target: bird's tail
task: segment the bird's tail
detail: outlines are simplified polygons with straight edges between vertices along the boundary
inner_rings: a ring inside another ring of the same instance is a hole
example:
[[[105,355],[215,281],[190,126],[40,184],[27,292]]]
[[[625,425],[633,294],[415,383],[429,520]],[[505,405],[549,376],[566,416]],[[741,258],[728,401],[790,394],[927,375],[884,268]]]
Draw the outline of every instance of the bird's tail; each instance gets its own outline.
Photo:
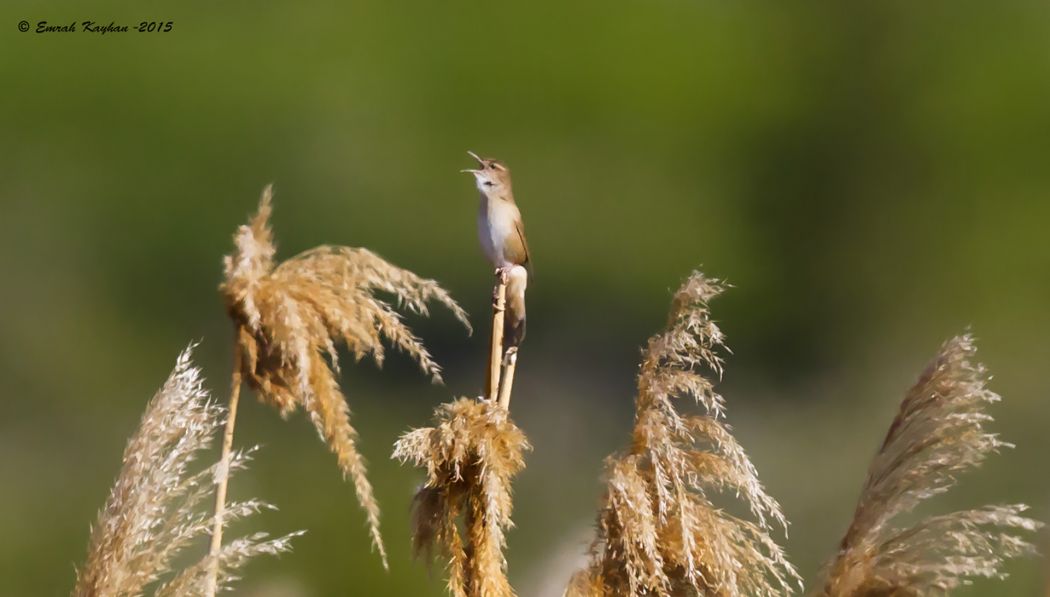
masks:
[[[526,319],[525,294],[528,281],[528,271],[520,265],[515,265],[508,274],[506,301],[505,330],[504,334],[508,347],[517,347],[525,337]]]

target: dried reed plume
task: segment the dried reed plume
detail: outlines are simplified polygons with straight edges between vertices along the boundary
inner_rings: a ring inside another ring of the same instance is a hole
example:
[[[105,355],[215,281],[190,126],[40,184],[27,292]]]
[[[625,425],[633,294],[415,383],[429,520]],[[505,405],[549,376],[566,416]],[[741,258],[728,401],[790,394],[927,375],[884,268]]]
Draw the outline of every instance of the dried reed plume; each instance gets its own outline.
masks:
[[[199,370],[191,365],[191,348],[179,356],[172,374],[149,403],[138,429],[130,439],[124,453],[122,470],[92,531],[86,564],[78,571],[73,596],[78,597],[141,596],[148,587],[168,576],[169,580],[155,591],[153,595],[190,596],[204,594],[203,570],[212,563],[209,556],[172,576],[173,561],[194,541],[208,534],[212,524],[211,514],[199,512],[198,506],[210,496],[215,486],[213,480],[219,473],[219,463],[193,474],[189,467],[200,452],[209,448],[213,434],[222,424],[223,410],[209,401],[208,393],[203,388]],[[233,574],[252,557],[259,554],[275,554],[289,550],[290,539],[298,533],[275,539],[261,533],[235,540],[221,548],[217,556],[220,588],[235,580]],[[221,520],[222,525],[272,506],[257,500],[230,503]],[[250,455],[239,451],[230,459],[229,470],[243,469]]]
[[[778,504],[761,486],[754,467],[723,421],[724,401],[701,371],[708,370],[721,377],[722,361],[715,351],[722,347],[723,335],[709,315],[708,301],[721,292],[724,285],[695,271],[675,294],[666,330],[650,339],[643,355],[638,381],[635,422],[630,447],[606,460],[607,487],[597,521],[597,536],[591,548],[591,564],[573,577],[565,595],[580,596],[672,595],[764,596],[788,594],[799,577],[769,533],[775,523],[785,528],[787,524]],[[734,493],[749,510],[752,519],[733,516],[711,502],[714,493]],[[675,404],[678,397],[690,396],[707,411],[701,415],[680,414]]]
[[[890,522],[898,515],[912,511],[920,502],[948,491],[956,482],[957,476],[979,466],[987,456],[1008,445],[983,428],[991,419],[984,409],[1001,398],[986,387],[987,374],[983,366],[973,361],[976,351],[972,337],[965,335],[948,341],[906,395],[898,413],[870,467],[853,519],[834,560],[829,564],[820,596],[837,597],[889,595],[900,596],[944,594],[975,577],[1005,577],[1000,568],[1006,559],[1033,553],[1035,547],[1018,536],[1019,531],[1034,531],[1042,524],[1021,515],[1027,508],[1023,505],[992,506],[929,517],[908,528],[894,528]]]
[[[435,412],[435,427],[414,429],[402,436],[395,445],[394,457],[404,462],[409,461],[427,470],[427,479],[415,496],[413,507],[413,545],[415,553],[430,556],[435,544],[449,560],[448,591],[456,597],[507,597],[515,595],[506,577],[507,564],[503,554],[506,530],[512,527],[511,479],[524,468],[523,452],[530,447],[523,433],[510,421],[507,411],[495,402],[462,398],[439,407]]]
[[[377,291],[392,296],[400,307],[417,314],[429,315],[428,302],[435,301],[450,309],[469,331],[467,315],[437,283],[390,264],[366,249],[322,245],[277,265],[274,261],[275,247],[269,223],[272,193],[269,186],[263,192],[256,215],[235,233],[235,252],[225,258],[225,280],[220,288],[236,328],[236,363],[230,411],[234,409],[241,376],[285,417],[301,406],[335,456],[344,476],[352,479],[359,502],[366,513],[372,541],[386,567],[386,555],[379,531],[379,508],[366,475],[366,466],[356,446],[356,432],[350,423],[348,404],[338,385],[337,342],[343,341],[358,361],[368,354],[381,366],[384,358],[383,338],[410,356],[435,382],[440,382],[440,368],[390,303],[376,296]]]

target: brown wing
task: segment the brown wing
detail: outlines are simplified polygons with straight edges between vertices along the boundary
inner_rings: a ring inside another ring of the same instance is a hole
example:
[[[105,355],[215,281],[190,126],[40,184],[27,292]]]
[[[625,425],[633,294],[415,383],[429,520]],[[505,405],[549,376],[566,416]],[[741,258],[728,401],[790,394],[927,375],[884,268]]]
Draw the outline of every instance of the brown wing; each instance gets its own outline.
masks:
[[[523,223],[519,218],[515,223],[515,231],[520,244],[521,256],[522,258],[519,264],[528,268],[530,274],[534,273],[530,255],[523,229]]]

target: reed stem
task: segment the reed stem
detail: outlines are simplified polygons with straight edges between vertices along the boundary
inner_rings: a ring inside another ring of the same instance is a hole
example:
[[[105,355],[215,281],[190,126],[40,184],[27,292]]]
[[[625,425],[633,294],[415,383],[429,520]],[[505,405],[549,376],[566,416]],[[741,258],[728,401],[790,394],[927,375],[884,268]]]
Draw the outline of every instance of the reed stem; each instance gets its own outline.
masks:
[[[499,395],[499,404],[505,410],[509,410],[509,405],[514,378],[518,353],[517,347],[512,347],[507,350],[504,361],[504,366]]]
[[[231,388],[219,467],[216,475],[215,510],[209,554],[210,559],[205,584],[205,597],[214,597],[217,590],[218,558],[222,545],[223,523],[234,432],[240,392],[242,383],[240,343],[235,340],[233,371],[231,377]]]
[[[502,271],[499,271],[493,297],[493,319],[489,360],[489,368],[487,380],[486,396],[491,401],[497,400],[500,386],[500,376],[503,352],[503,342],[504,320],[506,300],[506,278]]]

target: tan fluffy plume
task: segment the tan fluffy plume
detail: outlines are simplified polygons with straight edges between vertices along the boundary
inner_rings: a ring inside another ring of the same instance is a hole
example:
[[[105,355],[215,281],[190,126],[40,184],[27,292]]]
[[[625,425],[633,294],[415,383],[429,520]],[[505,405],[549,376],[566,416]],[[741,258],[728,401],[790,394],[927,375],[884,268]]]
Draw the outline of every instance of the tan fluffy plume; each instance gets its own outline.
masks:
[[[942,595],[975,577],[1001,577],[1004,560],[1034,552],[1034,546],[1019,536],[1022,531],[1034,531],[1042,524],[1023,516],[1025,505],[998,505],[928,517],[907,528],[893,527],[893,518],[911,511],[923,501],[949,491],[959,475],[979,466],[989,455],[1009,445],[984,429],[992,419],[984,409],[1001,398],[986,387],[987,374],[983,366],[973,361],[976,351],[972,337],[966,335],[949,340],[907,393],[871,466],[851,523],[832,562],[828,566],[819,596],[834,597]]]
[[[92,530],[87,561],[78,571],[73,597],[119,597],[143,595],[147,589],[166,577],[168,581],[152,593],[158,596],[194,596],[204,594],[203,570],[211,563],[209,556],[173,575],[173,562],[193,543],[206,536],[212,527],[211,514],[198,508],[214,493],[218,464],[193,473],[189,468],[200,452],[208,449],[217,430],[222,426],[224,410],[210,402],[198,369],[191,365],[191,348],[181,353],[168,380],[151,400],[134,435],[129,440],[123,456],[123,467]],[[274,540],[261,533],[228,542],[218,553],[219,587],[226,587],[235,579],[234,573],[254,555],[286,552],[295,533]],[[223,515],[222,525],[272,506],[257,500],[230,503]],[[244,468],[251,454],[239,451],[230,459],[230,472]]]
[[[352,479],[359,502],[366,513],[372,541],[386,566],[386,556],[379,530],[379,508],[366,475],[366,465],[356,446],[356,430],[351,426],[347,402],[338,385],[337,343],[342,341],[358,360],[369,354],[380,366],[384,358],[384,339],[410,356],[436,382],[441,382],[440,368],[391,303],[377,296],[377,292],[391,296],[399,307],[416,314],[429,315],[428,303],[433,301],[445,306],[470,330],[467,315],[437,283],[390,264],[367,249],[323,246],[307,251],[280,264],[274,263],[275,247],[270,226],[272,190],[269,186],[263,192],[256,215],[234,235],[236,251],[225,259],[225,279],[220,288],[236,328],[240,370],[251,387],[286,416],[301,406],[335,456],[344,476]]]
[[[427,479],[415,496],[413,507],[413,545],[416,553],[429,556],[435,544],[449,560],[448,589],[454,597],[509,597],[515,594],[506,578],[505,531],[512,527],[511,516],[512,505],[511,479],[524,468],[523,452],[530,447],[524,435],[509,418],[507,411],[494,402],[462,398],[437,408],[434,427],[416,429],[405,434],[396,443],[393,456],[403,462],[409,461],[426,469]]]
[[[786,528],[787,523],[778,504],[761,486],[754,467],[723,421],[724,401],[701,371],[709,371],[720,377],[723,363],[716,352],[722,345],[723,335],[709,315],[708,302],[722,291],[724,285],[695,271],[675,294],[666,330],[650,339],[644,352],[638,379],[635,423],[629,448],[606,459],[607,487],[597,521],[597,536],[591,548],[591,564],[574,576],[565,594],[572,596],[700,595],[751,597],[788,594],[799,578],[780,547],[769,535],[774,524]],[[712,503],[716,494],[735,494],[750,513],[750,518],[736,517]],[[704,414],[681,414],[675,404],[688,395],[704,409]]]

